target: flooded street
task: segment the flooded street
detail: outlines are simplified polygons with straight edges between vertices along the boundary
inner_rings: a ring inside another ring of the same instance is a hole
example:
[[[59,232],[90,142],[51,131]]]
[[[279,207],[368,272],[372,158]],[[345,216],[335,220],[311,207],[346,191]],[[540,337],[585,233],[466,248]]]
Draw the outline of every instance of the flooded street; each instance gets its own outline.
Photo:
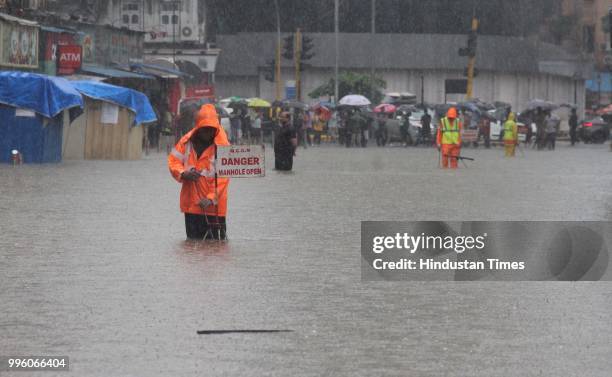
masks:
[[[185,242],[183,215],[178,210],[179,185],[169,175],[164,154],[152,154],[140,161],[66,161],[57,165],[0,166],[0,355],[69,355],[71,375],[80,376],[366,376],[397,375],[434,376],[610,376],[612,289],[611,283],[362,282],[360,272],[360,221],[373,220],[612,220],[612,156],[607,145],[569,147],[563,141],[556,152],[525,151],[512,160],[503,160],[503,150],[464,149],[463,155],[477,159],[458,171],[437,170],[437,151],[417,148],[351,149],[332,147],[299,149],[293,174],[273,172],[273,157],[268,147],[266,178],[230,182],[228,229],[230,241],[225,244]],[[270,334],[197,335],[198,330],[275,329],[293,332]]]

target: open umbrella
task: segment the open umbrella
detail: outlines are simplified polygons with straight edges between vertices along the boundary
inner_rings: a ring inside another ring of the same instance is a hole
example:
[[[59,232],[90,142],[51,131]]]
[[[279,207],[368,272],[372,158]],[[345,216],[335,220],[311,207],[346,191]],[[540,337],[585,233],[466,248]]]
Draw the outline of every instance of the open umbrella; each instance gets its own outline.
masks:
[[[271,107],[271,104],[267,101],[264,100],[260,98],[252,98],[247,101],[248,105],[248,107],[255,108],[267,108]]]
[[[312,107],[312,109],[322,120],[327,121],[331,118],[332,114],[332,110],[326,107],[319,104],[316,104],[316,105]]]
[[[440,118],[445,117],[448,111],[451,107],[456,107],[455,105],[449,104],[439,104],[434,106],[434,110],[436,115]]]
[[[493,104],[486,102],[483,101],[477,98],[474,98],[466,102],[470,102],[476,105],[480,110],[484,112],[486,111],[495,110],[496,106]]]
[[[612,113],[612,105],[608,105],[608,106],[601,109],[597,110],[596,114],[599,115],[611,115]]]
[[[419,112],[419,108],[417,106],[413,105],[402,105],[398,107],[397,106],[397,111],[400,112],[407,114],[408,113],[412,113]]]
[[[378,105],[374,110],[375,113],[382,113],[391,114],[396,112],[397,110],[396,106],[389,104],[380,104],[382,105]]]
[[[457,105],[457,109],[461,111],[465,110],[476,114],[481,114],[481,109],[475,103],[471,102],[462,102],[458,104]]]
[[[536,110],[540,108],[545,111],[549,110],[550,111],[557,109],[559,106],[549,101],[538,99],[532,99],[527,103],[525,111],[532,111]]]
[[[308,109],[308,105],[302,102],[295,100],[287,100],[283,101],[283,106],[289,108],[295,108],[304,110]]]
[[[336,106],[333,102],[327,101],[320,101],[316,103],[311,107],[314,109],[318,106],[322,106],[328,109],[332,110],[336,108]]]
[[[341,105],[352,106],[367,106],[371,105],[371,102],[365,97],[361,95],[348,95],[344,97],[339,101],[340,106]]]

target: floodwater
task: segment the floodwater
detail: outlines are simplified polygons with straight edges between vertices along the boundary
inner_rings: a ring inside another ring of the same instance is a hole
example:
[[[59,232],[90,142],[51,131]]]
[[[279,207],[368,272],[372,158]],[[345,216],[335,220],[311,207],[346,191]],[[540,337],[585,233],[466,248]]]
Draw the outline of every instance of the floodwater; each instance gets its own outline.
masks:
[[[72,375],[81,376],[522,376],[609,376],[612,368],[612,283],[428,282],[362,282],[360,276],[360,220],[612,220],[612,155],[606,146],[580,146],[573,149],[562,143],[555,152],[526,151],[513,160],[503,160],[501,150],[465,150],[463,154],[478,159],[466,169],[448,172],[437,169],[437,151],[411,148],[353,149],[330,147],[299,149],[293,174],[281,174],[271,170],[274,161],[268,149],[268,174],[262,179],[231,181],[228,244],[185,243],[183,218],[178,209],[179,185],[169,177],[163,154],[153,154],[136,162],[74,161],[42,166],[0,166],[0,355],[69,355]],[[287,333],[198,335],[197,330],[260,329],[293,330]]]

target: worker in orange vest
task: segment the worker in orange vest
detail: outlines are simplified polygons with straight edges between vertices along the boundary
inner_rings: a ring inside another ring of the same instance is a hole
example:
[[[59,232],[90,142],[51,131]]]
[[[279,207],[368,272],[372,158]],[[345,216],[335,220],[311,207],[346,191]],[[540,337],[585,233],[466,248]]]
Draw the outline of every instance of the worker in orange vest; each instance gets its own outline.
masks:
[[[461,135],[462,125],[460,119],[459,121],[456,108],[452,107],[448,110],[446,117],[441,119],[437,134],[437,144],[438,148],[441,153],[442,163],[442,167],[446,169],[449,167],[449,159],[450,161],[450,168],[455,169],[458,167],[458,158],[460,157],[461,143]]]
[[[196,116],[196,122],[195,127],[181,138],[168,157],[168,164],[171,175],[182,185],[180,196],[180,209],[185,215],[186,234],[188,239],[226,239],[227,196],[229,183],[229,179],[216,177],[215,165],[216,147],[229,145],[227,136],[219,121],[217,113],[213,105],[207,104],[202,107]]]

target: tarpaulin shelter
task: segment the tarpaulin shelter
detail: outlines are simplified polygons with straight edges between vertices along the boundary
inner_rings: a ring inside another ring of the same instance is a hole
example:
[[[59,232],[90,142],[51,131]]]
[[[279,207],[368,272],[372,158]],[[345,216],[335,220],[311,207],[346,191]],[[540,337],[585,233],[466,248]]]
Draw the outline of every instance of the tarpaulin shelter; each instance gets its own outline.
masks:
[[[62,144],[63,122],[69,123],[68,109],[83,107],[83,99],[79,92],[66,80],[62,78],[37,74],[21,72],[4,71],[0,73],[0,162],[11,162],[11,151],[15,149],[20,152],[25,163],[59,162],[62,158],[61,148]]]
[[[134,90],[122,87],[94,81],[73,81],[73,85],[85,98],[85,113],[74,121],[66,130],[64,138],[64,151],[66,159],[95,159],[132,160],[141,158],[144,133],[143,124],[157,121],[157,117],[148,99],[144,94]]]

